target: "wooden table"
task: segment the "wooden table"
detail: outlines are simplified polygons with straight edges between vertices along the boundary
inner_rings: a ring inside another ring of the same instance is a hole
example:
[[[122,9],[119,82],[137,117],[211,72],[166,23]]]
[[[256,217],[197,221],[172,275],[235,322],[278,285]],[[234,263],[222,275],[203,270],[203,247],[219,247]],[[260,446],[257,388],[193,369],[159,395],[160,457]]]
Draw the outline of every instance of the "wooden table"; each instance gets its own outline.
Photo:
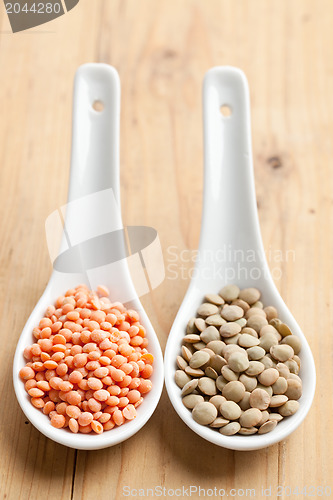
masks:
[[[228,496],[265,498],[261,489],[271,488],[271,498],[304,498],[305,494],[320,498],[318,487],[333,486],[332,327],[332,282],[333,150],[333,3],[328,0],[208,0],[82,0],[71,12],[44,26],[13,35],[2,5],[0,43],[0,134],[1,300],[1,365],[4,371],[0,381],[0,496],[4,499],[122,499],[130,489],[164,487],[168,490],[185,487],[224,488]],[[163,346],[188,284],[192,264],[181,251],[197,249],[200,225],[202,190],[202,155],[201,86],[204,73],[214,65],[229,64],[241,67],[248,77],[251,93],[254,159],[258,205],[263,238],[280,292],[307,336],[316,361],[318,381],[315,401],[305,422],[289,439],[265,450],[243,453],[215,447],[197,436],[177,417],[165,392],[150,422],[135,437],[113,448],[90,452],[70,450],[45,438],[29,424],[18,405],[12,387],[12,360],[18,336],[48,280],[51,270],[43,227],[47,216],[66,201],[70,155],[72,82],[75,71],[80,64],[93,61],[110,63],[118,69],[122,84],[121,141],[121,185],[124,222],[128,225],[148,225],[157,229],[165,255],[166,281],[142,299]],[[183,266],[183,276],[175,280],[170,252],[177,252],[177,274]]]

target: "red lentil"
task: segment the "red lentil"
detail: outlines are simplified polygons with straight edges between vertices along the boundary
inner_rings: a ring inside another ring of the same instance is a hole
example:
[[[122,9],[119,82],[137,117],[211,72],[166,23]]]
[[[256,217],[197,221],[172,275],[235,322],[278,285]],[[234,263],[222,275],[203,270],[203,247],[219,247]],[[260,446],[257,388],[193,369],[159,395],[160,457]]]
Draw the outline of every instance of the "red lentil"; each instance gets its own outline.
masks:
[[[59,429],[67,427],[74,433],[102,433],[135,418],[137,407],[142,403],[144,395],[152,389],[151,376],[153,372],[153,355],[147,351],[148,342],[145,329],[140,323],[139,314],[133,310],[127,310],[125,306],[119,302],[111,303],[108,297],[109,293],[106,287],[100,285],[95,294],[84,285],[80,285],[74,289],[70,289],[56,300],[55,304],[48,307],[44,316],[32,332],[34,343],[24,349],[23,354],[27,364],[18,372],[31,399],[32,404],[50,418],[51,425]]]

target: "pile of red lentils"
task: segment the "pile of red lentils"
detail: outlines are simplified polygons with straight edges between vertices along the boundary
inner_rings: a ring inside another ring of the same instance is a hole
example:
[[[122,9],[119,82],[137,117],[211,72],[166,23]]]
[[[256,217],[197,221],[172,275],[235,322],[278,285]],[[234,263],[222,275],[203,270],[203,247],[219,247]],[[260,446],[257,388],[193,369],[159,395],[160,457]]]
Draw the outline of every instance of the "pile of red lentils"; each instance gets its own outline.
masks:
[[[38,326],[33,329],[34,343],[24,349],[24,357],[27,361],[25,367],[20,370],[19,374],[31,399],[31,403],[50,418],[52,426],[59,428],[68,428],[74,433],[101,433],[134,419],[137,413],[136,408],[142,403],[144,394],[148,393],[152,387],[151,377],[153,370],[153,355],[147,351],[148,341],[137,311],[128,309],[120,302],[110,302],[108,289],[100,285],[95,294],[85,285],[80,285],[58,298],[55,304],[48,307]]]

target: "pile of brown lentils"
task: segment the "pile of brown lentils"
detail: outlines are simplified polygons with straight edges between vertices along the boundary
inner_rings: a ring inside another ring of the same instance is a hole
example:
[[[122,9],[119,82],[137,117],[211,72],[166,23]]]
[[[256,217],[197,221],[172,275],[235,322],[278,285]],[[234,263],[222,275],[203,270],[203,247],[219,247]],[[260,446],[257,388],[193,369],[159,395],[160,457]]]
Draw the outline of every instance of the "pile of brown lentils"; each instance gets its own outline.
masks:
[[[197,310],[197,317],[189,320],[181,349],[181,355],[177,356],[177,369],[175,375],[175,381],[180,388],[183,403],[192,413],[193,419],[200,424],[216,429],[222,434],[227,436],[237,434],[245,435],[262,434],[272,431],[283,418],[293,415],[299,408],[298,400],[302,393],[302,382],[299,376],[301,340],[279,319],[277,310],[272,306],[264,307],[260,299],[260,291],[255,288],[239,289],[238,285],[227,285],[217,294],[207,294],[204,301]]]

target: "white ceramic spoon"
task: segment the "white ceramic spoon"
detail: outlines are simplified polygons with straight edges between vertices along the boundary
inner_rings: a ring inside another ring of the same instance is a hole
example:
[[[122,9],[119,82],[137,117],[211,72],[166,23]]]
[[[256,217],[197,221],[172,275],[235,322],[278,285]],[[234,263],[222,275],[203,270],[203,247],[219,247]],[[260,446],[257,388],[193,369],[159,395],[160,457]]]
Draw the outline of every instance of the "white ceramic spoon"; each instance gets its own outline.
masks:
[[[261,237],[257,212],[252,161],[249,93],[246,77],[239,69],[231,67],[216,67],[208,71],[204,79],[203,94],[204,138],[204,186],[202,224],[198,257],[193,278],[170,332],[165,353],[165,380],[169,397],[175,409],[184,422],[197,434],[217,445],[236,450],[253,450],[265,447],[284,439],[300,425],[310,408],[315,390],[315,366],[311,351],[303,333],[281,298],[271,277],[265,255]],[[299,401],[300,407],[297,413],[291,417],[283,419],[272,432],[266,434],[245,436],[238,435],[224,436],[214,429],[200,425],[194,421],[189,410],[182,403],[179,389],[174,380],[176,365],[175,360],[180,351],[181,342],[189,319],[196,315],[196,311],[206,293],[217,292],[227,283],[236,283],[242,288],[255,286],[262,292],[262,300],[265,305],[274,305],[278,310],[279,316],[302,341],[302,349],[300,354],[302,365],[300,375],[303,381],[303,395]],[[231,112],[231,116],[223,116],[220,110],[221,106],[228,106]],[[253,263],[254,252],[257,259]]]
[[[22,410],[33,425],[46,436],[61,444],[74,448],[89,450],[102,448],[118,444],[136,433],[147,421],[155,409],[160,397],[163,385],[163,360],[159,342],[152,326],[136,294],[128,269],[126,259],[108,264],[107,255],[103,255],[103,246],[98,236],[116,230],[121,234],[122,225],[119,195],[119,138],[120,86],[118,74],[114,68],[104,64],[87,64],[80,67],[76,73],[74,90],[72,153],[68,202],[65,215],[66,229],[62,242],[61,252],[80,242],[83,244],[78,254],[69,253],[65,264],[74,272],[61,272],[55,267],[49,282],[43,294],[28,320],[19,339],[13,363],[13,378],[16,395]],[[64,294],[66,290],[83,282],[95,290],[99,283],[109,287],[111,300],[115,301],[129,298],[128,306],[137,310],[146,329],[149,342],[149,350],[154,356],[153,388],[144,398],[135,419],[100,435],[92,434],[73,434],[67,429],[57,429],[51,426],[49,418],[39,410],[33,407],[18,374],[25,361],[22,354],[25,347],[33,343],[32,330],[43,316],[48,305],[53,304],[58,296]],[[117,254],[126,257],[123,238],[118,237],[112,246],[116,246]],[[91,262],[97,253],[104,264],[90,269],[85,267],[85,262]],[[103,109],[97,112],[93,106],[98,100]],[[87,239],[91,239],[89,245],[84,244]]]

